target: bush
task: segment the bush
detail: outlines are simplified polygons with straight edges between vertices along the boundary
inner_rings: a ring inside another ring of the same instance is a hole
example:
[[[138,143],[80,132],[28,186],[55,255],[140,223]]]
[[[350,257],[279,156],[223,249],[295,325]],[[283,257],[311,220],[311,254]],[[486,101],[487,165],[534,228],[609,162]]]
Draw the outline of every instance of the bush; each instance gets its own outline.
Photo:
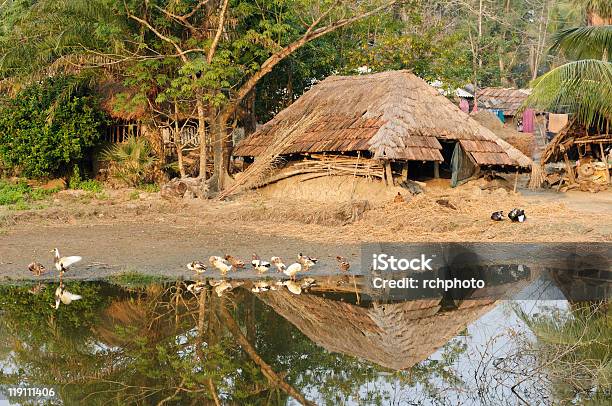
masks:
[[[138,190],[139,189],[147,193],[155,193],[160,191],[160,187],[157,184],[153,183],[145,183],[147,184],[142,184],[138,186]]]
[[[32,188],[24,182],[12,183],[0,180],[0,205],[18,205],[18,207],[24,207],[26,202],[30,202],[34,201],[43,200],[57,191],[56,189],[48,190],[38,188],[34,189]]]
[[[143,138],[129,137],[125,143],[113,145],[103,153],[103,158],[111,161],[111,166],[110,170],[111,176],[123,182],[128,186],[134,187],[152,180],[154,175],[153,171],[156,160],[149,142]]]
[[[92,147],[98,143],[100,130],[105,120],[105,116],[97,106],[96,100],[82,88],[77,87],[74,79],[64,77],[50,79],[31,85],[0,106],[0,159],[7,168],[20,173],[24,176],[35,178],[64,175],[65,168],[83,159]]]

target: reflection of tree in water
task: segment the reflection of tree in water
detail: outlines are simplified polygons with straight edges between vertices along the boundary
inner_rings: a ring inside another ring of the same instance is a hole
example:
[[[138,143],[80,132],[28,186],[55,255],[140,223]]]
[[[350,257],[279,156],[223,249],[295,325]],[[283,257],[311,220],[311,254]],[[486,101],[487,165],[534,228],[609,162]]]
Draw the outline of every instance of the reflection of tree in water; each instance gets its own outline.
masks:
[[[421,385],[432,398],[441,397],[436,385],[443,381],[458,383],[457,379],[448,368],[463,349],[455,344],[449,346],[442,361],[425,361],[406,371],[394,372],[350,356],[325,351],[245,289],[238,289],[220,298],[212,291],[204,290],[196,296],[186,291],[183,284],[167,286],[154,285],[131,292],[105,284],[72,283],[70,287],[84,298],[57,311],[51,308],[54,290],[50,287],[38,296],[29,294],[26,287],[0,287],[0,345],[0,366],[11,350],[11,362],[19,368],[0,376],[0,383],[61,386],[59,392],[65,404],[200,404],[205,403],[284,404],[289,396],[307,404],[307,398],[330,404],[342,403],[349,399],[358,399],[367,403],[382,404],[395,395],[396,385]],[[411,394],[404,392],[400,396],[414,398]]]
[[[527,342],[523,350],[529,354],[537,355],[534,367],[528,377],[542,375],[551,383],[551,395],[556,403],[604,404],[612,399],[612,314],[608,302],[582,302],[571,303],[569,313],[557,310],[531,316],[519,311],[519,317],[525,322],[536,337],[535,341]]]

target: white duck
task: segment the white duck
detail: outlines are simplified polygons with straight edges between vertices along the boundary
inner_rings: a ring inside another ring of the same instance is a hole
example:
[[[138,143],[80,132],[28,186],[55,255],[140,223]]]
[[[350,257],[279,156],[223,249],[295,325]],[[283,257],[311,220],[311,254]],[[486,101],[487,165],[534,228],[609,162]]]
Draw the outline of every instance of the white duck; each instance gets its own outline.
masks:
[[[209,259],[210,264],[221,272],[222,275],[224,275],[228,273],[228,272],[232,270],[232,266],[227,263],[222,257],[216,256],[211,256]]]
[[[289,281],[284,281],[283,283],[291,293],[298,295],[302,293],[302,288],[300,284],[292,280],[287,280]]]
[[[302,265],[299,263],[293,263],[283,271],[284,274],[288,276],[293,280],[295,280],[295,276],[296,276],[298,272],[302,271]]]
[[[265,261],[260,259],[258,255],[254,253],[252,256],[252,260],[251,263],[254,269],[259,273],[263,273],[268,271],[271,265],[270,262]]]
[[[281,258],[276,256],[275,256],[271,258],[271,264],[275,266],[277,268],[277,272],[284,272],[286,268],[286,267]]]
[[[70,304],[74,301],[82,299],[82,296],[70,293],[64,288],[63,284],[59,284],[61,285],[56,289],[55,294],[55,307],[56,311],[60,306],[60,302],[66,305]]]
[[[61,257],[58,248],[51,251],[54,255],[54,263],[57,270],[62,274],[67,271],[69,267],[78,262],[82,260],[82,256],[75,256]]]

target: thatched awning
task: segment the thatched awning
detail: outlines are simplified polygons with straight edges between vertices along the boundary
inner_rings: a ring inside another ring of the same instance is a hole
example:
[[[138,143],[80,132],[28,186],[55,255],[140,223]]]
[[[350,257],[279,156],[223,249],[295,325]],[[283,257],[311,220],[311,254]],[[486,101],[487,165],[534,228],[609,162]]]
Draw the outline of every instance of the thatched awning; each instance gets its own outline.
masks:
[[[528,158],[478,123],[420,78],[407,71],[390,71],[376,74],[356,76],[332,76],[319,83],[253,134],[240,142],[233,151],[234,155],[255,157],[263,154],[273,142],[275,133],[291,124],[303,120],[305,124],[292,129],[292,141],[282,149],[281,155],[304,153],[334,153],[368,151],[377,159],[427,161],[443,161],[440,140],[460,141],[463,147],[479,165],[515,165],[528,167],[532,164]]]

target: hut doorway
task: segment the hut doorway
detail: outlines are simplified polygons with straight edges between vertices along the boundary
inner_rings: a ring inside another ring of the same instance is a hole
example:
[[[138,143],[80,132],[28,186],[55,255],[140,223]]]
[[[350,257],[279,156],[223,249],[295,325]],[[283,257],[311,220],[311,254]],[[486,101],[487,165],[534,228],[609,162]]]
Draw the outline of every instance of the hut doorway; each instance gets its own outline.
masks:
[[[451,187],[455,187],[463,183],[474,175],[478,171],[478,166],[468,154],[464,150],[459,142],[455,142],[454,148],[450,162],[451,172]]]
[[[443,162],[440,162],[439,167],[439,178],[451,179],[453,174],[452,161],[453,153],[454,153],[457,142],[455,141],[441,140],[439,139],[442,148],[440,152],[443,158]]]

